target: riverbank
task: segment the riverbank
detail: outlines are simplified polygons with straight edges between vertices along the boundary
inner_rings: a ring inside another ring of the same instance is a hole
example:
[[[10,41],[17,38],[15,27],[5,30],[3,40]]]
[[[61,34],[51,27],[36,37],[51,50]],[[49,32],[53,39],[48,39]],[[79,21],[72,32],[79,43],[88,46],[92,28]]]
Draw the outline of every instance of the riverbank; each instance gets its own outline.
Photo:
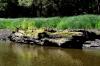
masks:
[[[100,46],[99,42],[100,44],[99,38],[100,40],[100,31],[98,30],[81,30],[83,29],[75,30],[62,30],[62,31],[60,30],[56,31],[58,30],[48,29],[40,29],[28,30],[24,31],[26,30],[20,30],[13,32],[15,31],[11,31],[6,29],[2,29],[0,33],[2,33],[2,35],[3,37],[0,36],[1,40],[6,40],[10,39],[10,41],[17,43],[31,44],[34,45],[34,44],[42,46],[53,46],[57,47],[70,48],[80,48],[80,49],[84,47],[90,48],[91,47],[100,47]],[[4,32],[7,31],[9,32]],[[94,42],[96,43],[93,43]]]
[[[29,44],[34,44],[46,46],[56,46],[60,47],[75,48],[82,48],[83,46],[86,47],[96,47],[100,46],[99,44],[96,44],[99,42],[100,36],[100,16],[98,15],[78,15],[80,16],[64,17],[58,17],[42,18],[18,18],[12,19],[10,18],[6,19],[8,18],[4,19],[6,18],[0,18],[0,40],[9,40],[9,39],[14,42]],[[16,30],[17,27],[20,30]],[[95,43],[95,45],[93,44]],[[94,40],[94,43],[93,42]]]

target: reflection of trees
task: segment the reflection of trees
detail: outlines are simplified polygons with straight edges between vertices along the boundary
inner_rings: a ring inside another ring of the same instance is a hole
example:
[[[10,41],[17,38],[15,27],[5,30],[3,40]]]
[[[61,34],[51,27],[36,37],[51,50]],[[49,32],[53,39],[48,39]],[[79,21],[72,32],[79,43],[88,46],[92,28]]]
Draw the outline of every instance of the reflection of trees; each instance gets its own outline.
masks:
[[[21,65],[27,66],[27,64],[32,65],[38,66],[39,63],[39,66],[66,66],[66,65],[70,66],[77,65],[75,66],[80,66],[80,63],[82,65],[81,61],[75,59],[75,60],[67,53],[60,49],[56,49],[50,48],[46,47],[48,48],[44,47],[39,47],[41,46],[37,47],[37,46],[32,48],[31,45],[28,49],[27,46],[14,46],[14,52],[16,53],[18,60],[18,64]]]
[[[65,49],[61,48],[49,47],[34,46],[34,45],[32,46],[28,45],[12,44],[10,44],[6,43],[8,44],[3,43],[1,44],[0,42],[0,66],[9,66],[7,65],[12,66],[84,66],[82,65],[87,66],[88,64],[88,66],[92,65],[89,63],[96,64],[96,66],[98,66],[100,59],[97,58],[100,58],[100,56],[96,56],[95,54],[85,52],[81,50],[75,49]]]
[[[17,62],[16,60],[17,58],[15,54],[12,49],[12,45],[7,44],[6,45],[4,41],[4,44],[2,41],[0,44],[0,66],[16,66]]]
[[[79,60],[75,60],[67,53],[60,49],[56,49],[52,48],[36,46],[37,47],[27,45],[23,45],[15,44],[14,45],[8,44],[9,45],[5,44],[7,45],[0,45],[0,48],[1,50],[2,48],[2,52],[0,49],[0,64],[2,66],[8,65],[13,66],[19,65],[17,66],[34,66],[32,65],[39,66],[37,65],[42,66],[57,66],[55,65],[59,66],[64,65],[62,66],[70,65],[68,66],[75,65],[80,66],[78,65],[82,64]]]

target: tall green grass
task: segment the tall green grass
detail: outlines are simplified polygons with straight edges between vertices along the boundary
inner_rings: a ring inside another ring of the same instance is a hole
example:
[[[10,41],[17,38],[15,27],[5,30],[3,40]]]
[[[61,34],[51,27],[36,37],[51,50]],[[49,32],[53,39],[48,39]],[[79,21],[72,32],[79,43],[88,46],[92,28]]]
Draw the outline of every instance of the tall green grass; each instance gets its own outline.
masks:
[[[81,15],[77,16],[65,17],[57,17],[43,18],[18,18],[12,19],[8,18],[8,19],[1,18],[0,21],[0,28],[3,29],[3,28],[14,29],[18,28],[25,29],[40,28],[44,28],[42,27],[49,28],[64,29],[100,29],[100,16],[98,15]]]

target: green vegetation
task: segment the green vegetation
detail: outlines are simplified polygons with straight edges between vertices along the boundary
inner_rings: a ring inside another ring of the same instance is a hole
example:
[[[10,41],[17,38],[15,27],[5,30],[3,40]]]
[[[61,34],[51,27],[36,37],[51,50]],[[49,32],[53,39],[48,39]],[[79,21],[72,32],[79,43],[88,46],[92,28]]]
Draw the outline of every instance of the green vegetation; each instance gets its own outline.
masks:
[[[17,28],[26,29],[41,28],[49,28],[64,29],[100,29],[100,16],[98,15],[81,15],[79,16],[65,17],[57,17],[43,18],[21,18],[9,19],[1,18],[0,21],[0,27],[1,29],[6,28],[15,29],[17,26]]]
[[[25,17],[45,17],[60,16],[69,16],[83,14],[100,14],[100,4],[99,6],[100,1],[98,0],[0,0],[0,17],[10,18]]]

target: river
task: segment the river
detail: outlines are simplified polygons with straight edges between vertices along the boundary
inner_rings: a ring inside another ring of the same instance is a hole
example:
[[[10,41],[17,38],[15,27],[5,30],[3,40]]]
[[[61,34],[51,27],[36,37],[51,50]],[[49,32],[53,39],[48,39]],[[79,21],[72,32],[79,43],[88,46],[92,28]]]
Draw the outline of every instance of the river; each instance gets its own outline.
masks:
[[[0,41],[0,66],[100,66],[100,49],[90,48],[92,49],[70,49],[64,48],[54,47],[40,46],[34,45],[18,44],[13,43],[9,42]]]

